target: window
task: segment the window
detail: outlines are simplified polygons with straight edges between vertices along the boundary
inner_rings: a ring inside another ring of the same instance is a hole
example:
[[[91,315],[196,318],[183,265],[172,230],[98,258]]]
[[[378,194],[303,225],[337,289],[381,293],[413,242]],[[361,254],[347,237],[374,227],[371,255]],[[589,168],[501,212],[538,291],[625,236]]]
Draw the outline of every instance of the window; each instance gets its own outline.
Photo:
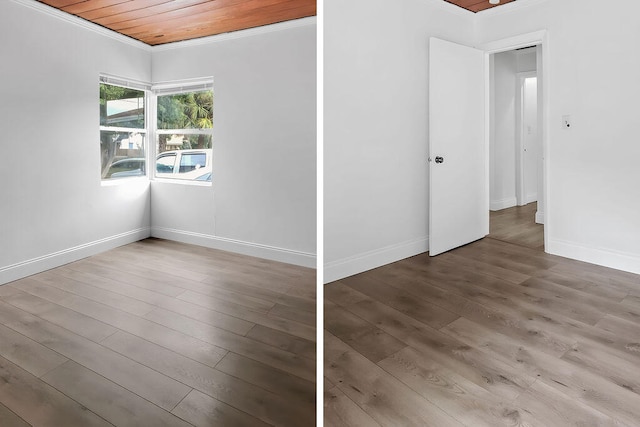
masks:
[[[130,87],[125,84],[112,83],[110,78],[101,77],[100,90],[100,142],[101,164],[101,176],[103,180],[146,175],[145,146],[147,135],[145,115],[146,98],[144,89]]]
[[[167,83],[152,87],[146,83],[128,81],[104,75],[100,76],[100,134],[101,180],[111,180],[128,177],[143,176],[147,175],[146,154],[149,135],[155,137],[155,162],[151,165],[155,177],[205,182],[211,182],[212,168],[213,94],[211,81],[196,81]],[[146,120],[147,93],[151,93],[151,110],[158,112],[155,120]]]
[[[197,86],[157,89],[157,115],[156,146],[157,156],[155,176],[159,178],[165,178],[211,182],[212,169],[213,92],[210,84],[201,84]]]

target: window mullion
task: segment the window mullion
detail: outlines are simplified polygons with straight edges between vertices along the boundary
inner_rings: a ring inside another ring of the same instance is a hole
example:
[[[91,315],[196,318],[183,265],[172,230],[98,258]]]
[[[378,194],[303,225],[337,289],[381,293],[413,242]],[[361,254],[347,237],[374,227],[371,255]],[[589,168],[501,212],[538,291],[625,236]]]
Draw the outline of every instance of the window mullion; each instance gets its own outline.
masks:
[[[211,135],[214,131],[210,128],[205,128],[201,129],[157,129],[155,133],[159,135],[161,134],[165,135],[178,134],[193,135],[202,134]]]
[[[149,178],[155,178],[156,174],[156,169],[157,147],[156,148],[157,140],[156,134],[157,128],[157,96],[153,91],[149,91],[147,98],[148,99],[146,123],[147,123],[148,135],[147,153],[148,175]]]
[[[126,133],[142,133],[146,134],[147,133],[147,129],[143,128],[134,128],[120,127],[104,126],[100,126],[100,131],[108,131]]]

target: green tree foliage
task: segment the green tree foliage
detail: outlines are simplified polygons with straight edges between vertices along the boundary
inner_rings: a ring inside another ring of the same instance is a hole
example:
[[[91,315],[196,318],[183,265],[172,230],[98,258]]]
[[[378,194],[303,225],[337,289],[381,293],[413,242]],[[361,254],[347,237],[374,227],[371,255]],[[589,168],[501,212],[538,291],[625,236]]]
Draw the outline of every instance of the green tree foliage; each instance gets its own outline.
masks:
[[[174,129],[211,129],[213,125],[213,95],[211,91],[201,91],[181,94],[158,96],[157,101],[157,128],[165,130]],[[100,125],[105,126],[112,126],[138,128],[145,128],[144,109],[132,111],[125,121],[120,120],[117,124],[113,124],[114,115],[110,121],[107,111],[108,101],[131,99],[139,99],[144,97],[144,91],[106,84],[100,84]],[[101,132],[102,177],[105,178],[116,156],[117,140],[124,136],[117,132]],[[196,148],[211,148],[211,136],[203,134],[186,135],[181,149]],[[167,141],[171,136],[164,134],[159,136],[159,152],[165,151]]]
[[[209,129],[213,127],[213,95],[211,91],[203,91],[172,95],[159,96],[157,105],[158,119],[158,129]],[[204,135],[189,135],[185,140],[182,149],[195,148],[211,148],[211,140]],[[159,135],[159,151],[164,151],[169,135]]]
[[[162,96],[158,96],[158,129],[188,129],[209,128],[213,128],[213,96],[211,91],[204,91],[181,94]]]

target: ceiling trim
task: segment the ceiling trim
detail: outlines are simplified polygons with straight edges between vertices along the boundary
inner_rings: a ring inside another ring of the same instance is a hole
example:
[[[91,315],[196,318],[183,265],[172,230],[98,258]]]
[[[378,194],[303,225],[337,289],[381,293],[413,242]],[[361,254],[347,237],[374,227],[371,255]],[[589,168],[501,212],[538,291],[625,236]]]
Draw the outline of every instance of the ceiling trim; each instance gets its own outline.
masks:
[[[317,16],[312,16],[262,26],[203,37],[177,42],[167,43],[154,46],[150,46],[153,52],[163,51],[202,45],[240,38],[249,37],[261,34],[285,30],[298,27],[307,26],[316,24],[317,20]]]
[[[110,38],[115,40],[150,52],[152,48],[151,46],[139,41],[86,20],[76,16],[52,7],[34,0],[10,0],[14,2],[62,20],[83,28],[93,32]]]

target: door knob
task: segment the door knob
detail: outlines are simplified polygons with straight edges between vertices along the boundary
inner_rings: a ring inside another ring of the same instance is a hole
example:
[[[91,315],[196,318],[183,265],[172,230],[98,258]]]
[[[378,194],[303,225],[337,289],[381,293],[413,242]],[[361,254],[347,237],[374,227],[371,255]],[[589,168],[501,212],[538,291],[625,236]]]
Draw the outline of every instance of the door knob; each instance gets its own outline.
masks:
[[[442,163],[444,162],[444,158],[440,156],[436,156],[438,157],[435,157],[435,163]]]

